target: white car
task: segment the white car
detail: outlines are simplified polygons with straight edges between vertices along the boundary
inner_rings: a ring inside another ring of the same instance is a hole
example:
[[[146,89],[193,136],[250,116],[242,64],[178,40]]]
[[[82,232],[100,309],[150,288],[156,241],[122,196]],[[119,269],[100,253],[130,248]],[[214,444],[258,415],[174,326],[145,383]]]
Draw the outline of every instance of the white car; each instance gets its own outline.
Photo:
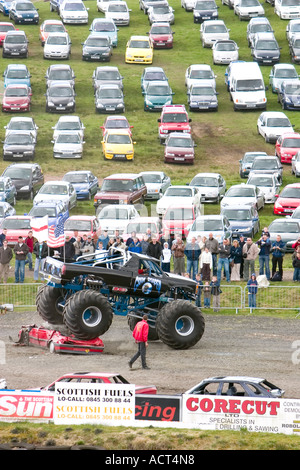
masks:
[[[294,132],[293,126],[287,116],[283,112],[271,111],[267,111],[260,114],[257,121],[257,132],[264,138],[266,143],[276,143],[278,137],[285,133],[290,132]]]
[[[209,172],[207,173],[199,173],[195,175],[189,184],[191,186],[197,187],[201,195],[201,202],[205,201],[206,203],[211,202],[215,202],[219,203],[219,202],[225,194],[226,190],[226,183],[222,175],[218,173]]]
[[[187,11],[193,11],[196,1],[197,0],[181,0],[181,7],[185,9]]]
[[[192,238],[196,238],[196,240],[198,236],[209,238],[209,234],[213,232],[213,237],[221,244],[224,238],[229,239],[231,238],[232,232],[230,228],[230,223],[226,216],[222,214],[215,215],[202,215],[197,217],[193,223],[190,229],[189,233],[187,237],[187,242],[190,242]]]
[[[60,117],[54,127],[52,127],[53,131],[53,140],[55,140],[59,134],[61,134],[65,132],[67,133],[71,131],[79,134],[82,140],[84,140],[84,135],[85,127],[82,122],[79,116],[71,115],[65,115]]]
[[[202,214],[203,208],[201,202],[201,195],[198,188],[188,186],[180,185],[170,185],[164,194],[157,202],[156,206],[156,210],[157,214],[161,216],[164,215],[168,207],[175,205],[184,204],[193,204],[198,212]]]
[[[264,17],[253,17],[255,18],[251,18],[247,26],[247,38],[249,47],[252,47],[251,46],[253,42],[254,35],[259,32],[273,32],[273,30],[268,18]]]
[[[210,83],[216,90],[216,79],[217,77],[212,70],[210,65],[204,64],[194,64],[189,66],[186,70],[185,77],[185,86],[189,89],[192,85],[201,84],[204,80],[206,84]]]
[[[105,12],[105,18],[107,18],[112,19],[117,26],[129,26],[130,22],[130,15],[131,9],[128,9],[127,3],[124,1],[110,1],[106,11]]]
[[[53,201],[57,200],[63,202],[69,210],[75,207],[77,203],[77,198],[76,191],[74,187],[71,183],[65,181],[59,180],[45,182],[34,198],[33,204],[37,204],[38,202],[49,201]]]
[[[297,154],[293,156],[292,160],[291,161],[291,170],[293,174],[295,174],[296,177],[300,177],[300,152],[297,152]]]
[[[229,35],[230,29],[227,28],[223,20],[204,20],[200,27],[200,38],[202,42],[202,47],[211,47],[215,41],[220,40],[229,40]]]
[[[299,18],[300,14],[300,5],[299,0],[275,0],[274,5],[274,12],[278,15],[280,19],[288,19]]]
[[[289,21],[288,25],[286,27],[286,36],[289,43],[290,43],[294,36],[296,34],[300,33],[300,18],[296,18]]]
[[[239,57],[239,49],[235,41],[231,40],[219,40],[214,43],[212,48],[213,58],[213,63],[220,65],[224,64],[228,64],[233,61],[237,61]]]
[[[58,134],[55,140],[52,140],[53,146],[53,157],[58,159],[67,158],[72,158],[77,159],[82,158],[84,141],[82,139],[79,133],[72,131],[68,132],[62,131],[64,132]]]
[[[160,198],[171,184],[171,180],[169,176],[168,176],[162,171],[146,171],[140,173],[145,183],[147,189],[147,193],[144,199],[151,200],[156,200]]]
[[[71,52],[71,41],[68,33],[50,33],[45,41],[43,49],[43,55],[44,59],[69,59]]]
[[[258,211],[264,207],[265,202],[263,193],[260,189],[253,185],[242,183],[243,184],[234,185],[229,188],[221,202],[221,209],[231,206],[246,205],[255,205]]]
[[[37,139],[37,135],[38,127],[35,123],[33,118],[29,117],[21,117],[17,116],[19,117],[12,117],[9,122],[7,126],[4,126],[5,132],[5,137],[10,133],[22,131],[23,134],[23,132],[27,132],[29,133],[33,136],[36,141]]]
[[[166,22],[170,24],[174,24],[175,20],[174,11],[174,9],[168,5],[160,5],[156,6],[150,6],[148,9],[148,16],[149,22],[151,25],[156,22]]]
[[[112,204],[104,206],[97,216],[102,231],[107,230],[109,235],[113,235],[115,232],[115,230],[119,230],[121,234],[127,226],[129,222],[133,221],[140,217],[139,213],[132,204]]]
[[[240,20],[249,20],[253,17],[263,16],[265,15],[265,11],[259,0],[238,0],[235,4],[234,9],[234,13],[238,16]]]
[[[107,10],[109,3],[112,0],[97,0],[97,8],[98,12],[100,12],[105,13]]]
[[[88,24],[88,10],[82,0],[65,0],[60,6],[59,10],[60,18],[64,24]]]
[[[256,174],[255,172],[250,174],[246,184],[254,185],[258,187],[263,192],[265,199],[265,204],[274,204],[276,200],[276,196],[280,187],[280,184],[277,178],[274,174]]]
[[[278,93],[280,90],[283,82],[289,82],[297,80],[299,76],[294,65],[287,63],[274,64],[271,70],[269,77],[269,83],[272,89],[272,93]]]

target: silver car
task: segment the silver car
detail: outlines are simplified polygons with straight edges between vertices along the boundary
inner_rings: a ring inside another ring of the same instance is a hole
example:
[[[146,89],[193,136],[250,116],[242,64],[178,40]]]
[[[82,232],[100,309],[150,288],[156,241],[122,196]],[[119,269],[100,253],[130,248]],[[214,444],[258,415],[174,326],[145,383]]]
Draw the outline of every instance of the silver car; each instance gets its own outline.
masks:
[[[55,140],[59,134],[64,133],[69,133],[70,131],[75,132],[79,134],[82,140],[84,139],[84,135],[85,127],[82,122],[79,116],[71,115],[63,115],[65,116],[60,116],[55,126],[52,127],[53,131],[53,140]]]
[[[21,131],[22,133],[25,132],[29,133],[33,136],[36,141],[37,139],[37,135],[38,127],[35,123],[33,118],[31,117],[21,117],[17,116],[19,117],[12,117],[7,126],[4,126],[5,132],[5,137],[10,133],[17,132]]]
[[[108,84],[112,84],[117,85],[123,90],[123,77],[116,66],[99,66],[94,70],[93,74],[92,79],[94,90],[95,93],[97,89],[100,85]]]
[[[67,132],[63,131],[62,133],[58,133],[56,139],[52,141],[53,145],[53,157],[58,159],[67,158],[72,158],[77,159],[82,158],[84,141],[82,139],[79,133],[71,131],[72,132]]]
[[[248,179],[246,184],[254,185],[260,188],[264,195],[266,204],[273,204],[276,200],[276,196],[281,185],[278,180],[276,176],[272,174],[258,174],[253,171]]]
[[[226,190],[226,183],[224,179],[221,174],[217,173],[197,173],[188,185],[198,187],[201,195],[201,200],[206,202],[214,202],[219,203],[225,194]]]
[[[300,236],[300,219],[293,219],[290,217],[286,218],[282,218],[273,220],[269,226],[268,230],[270,234],[270,239],[272,243],[276,241],[276,236],[280,235],[283,242],[286,243],[286,252],[292,252],[295,250],[291,246],[297,241]]]
[[[149,23],[152,24],[156,22],[167,22],[170,24],[174,24],[175,20],[174,11],[174,9],[168,5],[162,5],[158,6],[152,6],[148,8],[148,15]]]
[[[280,183],[282,183],[283,171],[283,167],[279,160],[276,156],[259,156],[254,159],[251,170],[249,174],[249,178],[254,171],[257,174],[274,174],[277,178]]]
[[[50,181],[44,183],[34,198],[33,205],[39,202],[52,200],[53,201],[58,200],[64,202],[66,206],[69,210],[76,207],[77,202],[77,198],[76,191],[73,185],[69,182],[60,180]]]
[[[144,199],[152,200],[156,200],[160,198],[165,192],[167,188],[171,185],[171,181],[170,177],[166,175],[163,171],[146,171],[139,173],[143,178],[147,188],[147,193]]]

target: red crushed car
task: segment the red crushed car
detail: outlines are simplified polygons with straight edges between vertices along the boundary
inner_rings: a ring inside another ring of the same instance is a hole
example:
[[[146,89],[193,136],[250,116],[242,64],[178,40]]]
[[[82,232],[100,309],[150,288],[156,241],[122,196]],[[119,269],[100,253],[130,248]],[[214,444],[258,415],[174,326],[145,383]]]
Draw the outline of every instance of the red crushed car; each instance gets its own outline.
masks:
[[[300,205],[300,183],[292,183],[294,184],[289,184],[285,186],[285,187],[277,197],[277,199],[274,205],[274,214],[279,215],[285,215],[292,214],[295,209]]]
[[[277,140],[275,147],[275,152],[276,156],[280,159],[281,163],[286,163],[290,164],[293,157],[300,149],[300,133],[283,133]]]
[[[164,163],[184,163],[193,164],[195,156],[194,153],[194,149],[195,145],[191,135],[189,134],[184,134],[180,132],[173,132],[168,135],[165,144]]]
[[[30,111],[31,105],[31,97],[32,95],[31,88],[24,84],[20,84],[18,85],[9,85],[5,88],[3,96],[2,107],[2,112],[13,112],[11,111],[21,112]]]
[[[0,46],[4,45],[3,44],[3,42],[6,36],[7,31],[14,30],[16,30],[15,26],[12,23],[8,22],[0,22]]]
[[[167,137],[169,133],[174,132],[180,132],[190,134],[191,132],[191,128],[190,124],[191,120],[188,115],[188,114],[184,105],[166,105],[163,106],[160,118],[158,119],[159,125],[158,131],[160,142],[163,143]]]
[[[165,213],[162,221],[163,229],[163,236],[168,232],[172,238],[178,236],[186,238],[190,230],[191,226],[194,221],[196,217],[196,211],[194,205],[183,205],[177,206],[170,206]]]
[[[174,33],[171,28],[169,22],[156,22],[152,24],[149,34],[149,38],[152,44],[154,49],[168,49],[173,47],[173,35]]]

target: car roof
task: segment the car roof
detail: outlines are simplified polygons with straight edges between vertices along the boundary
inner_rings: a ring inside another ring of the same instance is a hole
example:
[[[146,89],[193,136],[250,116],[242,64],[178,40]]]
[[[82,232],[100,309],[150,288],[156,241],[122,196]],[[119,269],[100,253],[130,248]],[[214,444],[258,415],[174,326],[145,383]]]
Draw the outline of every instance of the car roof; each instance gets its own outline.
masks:
[[[63,115],[65,116],[60,116],[58,120],[61,121],[76,121],[80,120],[80,117],[79,116],[71,115]]]
[[[24,64],[17,64],[13,63],[15,64],[8,64],[7,67],[8,68],[26,69],[27,69],[27,66]]]
[[[66,68],[70,69],[72,67],[68,64],[53,64],[49,66],[49,69],[56,68],[58,69],[63,68],[63,69]]]
[[[211,70],[211,66],[207,64],[194,64],[190,65],[190,68],[199,69],[207,69]]]
[[[140,175],[136,173],[119,173],[117,174],[113,174],[109,176],[104,178],[105,180],[110,179],[134,179]]]
[[[193,180],[196,177],[203,176],[216,177],[216,178],[222,175],[220,173],[210,172],[202,172],[200,173],[196,173],[198,174],[194,175]]]
[[[149,41],[149,40],[148,36],[142,35],[132,35],[130,38],[130,40],[135,39],[140,39]]]
[[[204,380],[207,381],[221,381],[219,380],[226,381],[249,381],[253,382],[258,383],[265,380],[264,378],[253,377],[249,376],[232,376],[228,375],[230,376],[221,376],[211,377]]]
[[[130,135],[128,129],[120,128],[122,129],[108,129],[105,131],[105,135],[114,134],[114,135],[116,134],[120,135],[121,134],[127,135],[129,136]]]
[[[181,104],[177,104],[173,105],[164,105],[162,109],[162,113],[174,113],[178,112],[182,113],[183,112],[187,112],[186,109],[185,105]]]
[[[96,219],[96,216],[88,215],[72,215],[74,216],[70,216],[68,220],[92,220]]]
[[[300,138],[300,133],[293,132],[287,132],[289,133],[284,133],[280,136],[284,139],[285,138]]]

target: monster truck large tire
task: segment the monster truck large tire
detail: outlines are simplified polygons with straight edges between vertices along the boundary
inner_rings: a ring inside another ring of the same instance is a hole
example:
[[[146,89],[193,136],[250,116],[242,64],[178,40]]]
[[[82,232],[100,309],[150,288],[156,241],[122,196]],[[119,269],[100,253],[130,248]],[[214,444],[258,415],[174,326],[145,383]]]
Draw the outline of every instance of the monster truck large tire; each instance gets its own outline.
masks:
[[[41,287],[38,291],[36,298],[36,303],[37,311],[42,318],[46,321],[51,324],[63,324],[63,309],[59,306],[59,302],[63,301],[63,296],[62,291],[58,288],[47,285]]]
[[[187,349],[195,345],[201,338],[205,329],[205,321],[200,309],[190,302],[185,300],[175,300],[166,304],[160,310],[157,317],[156,326],[159,338],[163,343],[174,349]]]
[[[67,301],[64,308],[63,317],[64,322],[68,329],[73,333],[75,337],[81,340],[89,340],[94,339],[105,333],[111,325],[113,317],[113,310],[108,300],[100,293],[89,289],[78,292],[72,295]]]

